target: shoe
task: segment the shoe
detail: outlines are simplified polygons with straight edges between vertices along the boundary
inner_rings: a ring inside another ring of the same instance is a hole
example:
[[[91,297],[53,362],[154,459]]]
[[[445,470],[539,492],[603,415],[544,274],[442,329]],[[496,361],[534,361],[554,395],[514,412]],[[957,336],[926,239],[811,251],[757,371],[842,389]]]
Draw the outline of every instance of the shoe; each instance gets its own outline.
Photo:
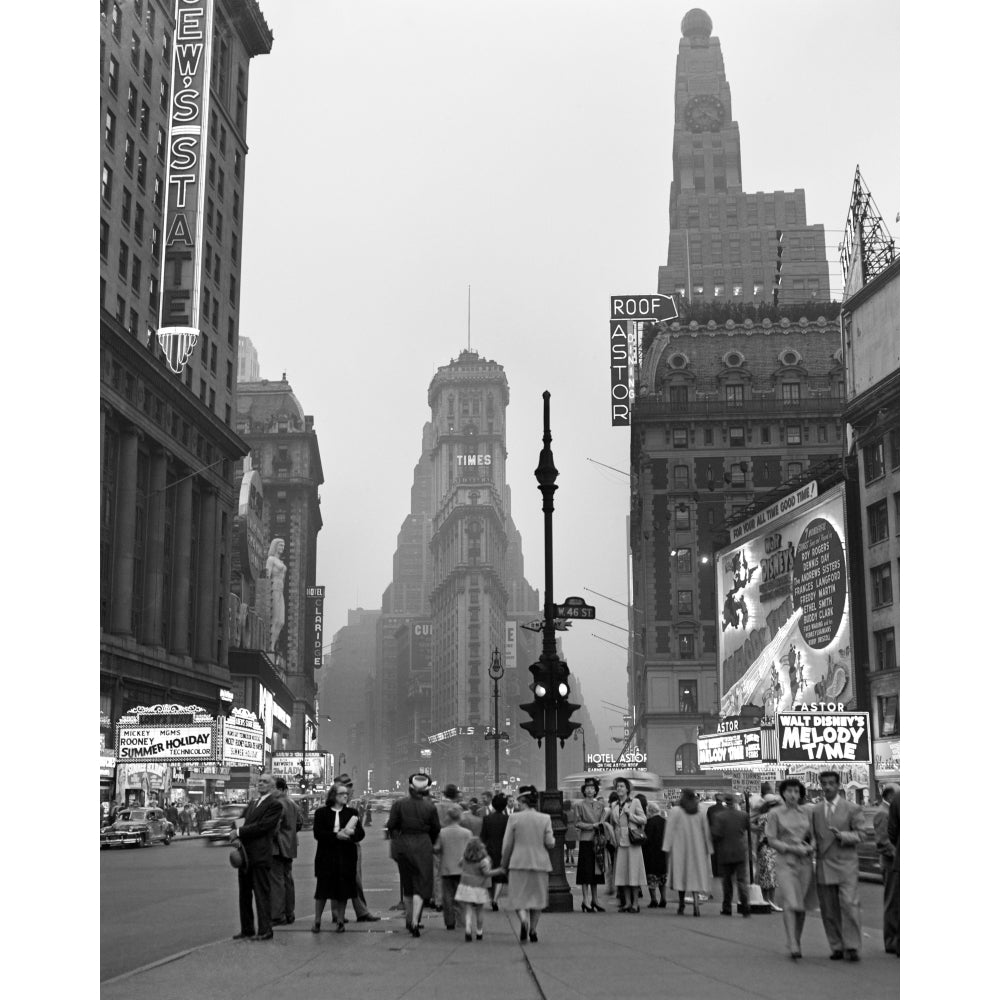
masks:
[[[278,917],[276,918],[272,918],[272,926],[281,926],[286,924],[286,921],[284,917]]]
[[[492,901],[491,905],[493,912],[498,912],[499,908],[498,904],[496,901]]]
[[[290,925],[294,923],[295,922],[295,918],[296,917],[292,916],[290,917],[286,917],[284,921],[285,925]]]
[[[799,951],[793,951],[789,953],[792,960],[798,960],[802,958],[802,953]]]
[[[528,928],[526,924],[522,923],[521,922],[519,939],[522,943],[528,939]]]
[[[472,934],[467,932],[465,934],[465,941],[467,942],[471,942],[472,940]]]
[[[319,933],[321,929],[320,923],[314,923],[311,929],[312,933]]]
[[[252,939],[256,941],[270,940],[274,938],[273,931],[270,931],[265,934],[258,934]]]
[[[768,904],[773,912],[783,912],[783,908],[782,908],[777,905],[772,901],[768,901]]]
[[[834,961],[843,960],[844,956],[843,951],[837,950],[832,952],[829,958]]]
[[[725,916],[732,916],[732,910],[731,909],[724,909],[720,911],[720,915]]]
[[[595,902],[591,906],[591,912],[606,912],[605,908],[602,907]]]
[[[363,916],[357,918],[357,922],[377,922],[383,919],[379,916],[368,913]]]
[[[683,903],[682,903],[678,905],[677,911],[676,911],[678,915],[683,915],[685,911],[685,907]]]
[[[667,904],[665,898],[661,898],[661,899],[658,904],[657,904],[659,908],[665,908]]]
[[[742,916],[745,918],[749,918],[752,914],[749,904],[742,909]]]
[[[335,933],[344,933],[346,930],[344,922],[338,922],[336,926]]]
[[[589,905],[585,903],[581,903],[581,911],[585,913],[589,913],[593,911]]]
[[[538,940],[538,936],[536,932],[530,932],[528,936],[529,936],[529,941],[536,944]]]
[[[857,950],[853,949],[848,949],[846,952],[846,957],[847,961],[852,962],[859,962],[859,955]]]
[[[481,931],[476,933],[476,940],[478,941],[482,941],[483,939],[483,931],[482,933]]]
[[[254,938],[255,936],[253,932],[249,933],[241,933],[243,932],[233,935],[233,940],[250,939]]]
[[[416,926],[410,925],[408,929],[413,937],[418,938],[420,937],[420,930],[419,925]]]
[[[652,909],[653,908],[657,908],[658,905],[655,900],[649,903],[647,907],[648,908]]]

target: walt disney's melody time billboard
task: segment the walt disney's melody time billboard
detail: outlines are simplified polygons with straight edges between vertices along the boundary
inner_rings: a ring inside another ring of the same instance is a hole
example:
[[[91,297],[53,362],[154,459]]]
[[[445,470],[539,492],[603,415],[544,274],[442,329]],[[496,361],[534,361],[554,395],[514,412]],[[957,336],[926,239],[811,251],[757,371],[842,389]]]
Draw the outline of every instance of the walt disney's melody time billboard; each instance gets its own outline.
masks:
[[[731,546],[716,554],[717,618],[722,717],[739,715],[744,705],[756,706],[770,719],[803,703],[836,703],[849,710],[857,704],[851,645],[851,604],[845,531],[846,503],[843,483],[818,495],[816,482],[808,483],[730,530]]]

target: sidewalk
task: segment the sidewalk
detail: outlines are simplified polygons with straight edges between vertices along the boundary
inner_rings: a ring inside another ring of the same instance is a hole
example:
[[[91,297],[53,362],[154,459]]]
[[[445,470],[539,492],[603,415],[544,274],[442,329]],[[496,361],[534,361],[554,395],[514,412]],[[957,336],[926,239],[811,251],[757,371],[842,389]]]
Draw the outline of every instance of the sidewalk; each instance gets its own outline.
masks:
[[[485,912],[485,940],[465,943],[463,930],[445,931],[440,913],[425,912],[423,936],[415,940],[405,930],[401,913],[374,924],[348,923],[346,934],[335,935],[327,909],[321,934],[311,934],[312,916],[301,915],[292,927],[278,927],[271,942],[216,941],[101,985],[102,1000],[132,1000],[139,995],[165,1000],[208,1000],[280,995],[305,1000],[351,995],[373,1000],[398,1000],[415,990],[439,1000],[472,996],[479,1000],[550,1000],[667,995],[674,1000],[734,1000],[753,996],[768,1000],[837,1000],[860,996],[873,1000],[899,997],[899,960],[882,952],[881,932],[865,927],[861,963],[831,962],[818,913],[809,915],[803,937],[804,959],[795,964],[786,956],[781,914],[721,917],[714,901],[703,905],[701,918],[675,915],[672,908],[632,914],[542,914],[538,943],[519,943],[517,915],[509,911]]]

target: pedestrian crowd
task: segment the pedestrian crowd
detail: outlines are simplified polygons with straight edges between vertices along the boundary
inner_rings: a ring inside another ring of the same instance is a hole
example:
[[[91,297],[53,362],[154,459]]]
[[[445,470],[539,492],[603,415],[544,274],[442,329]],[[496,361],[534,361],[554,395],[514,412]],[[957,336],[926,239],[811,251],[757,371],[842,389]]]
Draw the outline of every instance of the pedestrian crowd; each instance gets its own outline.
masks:
[[[820,773],[822,799],[809,804],[803,784],[796,777],[780,781],[776,795],[767,782],[742,811],[733,793],[719,794],[707,809],[692,790],[684,790],[675,805],[662,809],[620,776],[605,802],[596,776],[584,779],[579,798],[566,807],[567,860],[575,865],[583,913],[606,912],[599,902],[599,885],[617,899],[618,913],[638,913],[645,895],[648,908],[666,908],[666,890],[677,894],[677,914],[683,915],[690,900],[694,918],[712,895],[713,876],[722,880],[721,916],[752,916],[748,858],[752,858],[763,905],[782,915],[787,949],[792,960],[800,959],[806,911],[818,907],[832,960],[859,961],[861,946],[858,845],[862,838],[862,807],[846,801],[837,772]],[[440,910],[448,932],[464,926],[465,941],[482,940],[484,907],[497,910],[501,893],[519,917],[521,941],[537,942],[540,915],[546,907],[555,838],[550,814],[539,811],[539,793],[533,785],[521,786],[512,803],[504,794],[495,794],[488,806],[474,798],[463,804],[458,787],[449,783],[438,802],[431,799],[431,778],[419,772],[409,776],[407,795],[393,802],[386,825],[390,856],[397,864],[407,932],[419,939],[424,909]],[[258,799],[247,808],[242,826],[233,834],[233,863],[239,867],[240,932],[235,938],[271,939],[273,925],[294,923],[295,890],[291,871],[302,821],[282,779],[263,774],[258,782]],[[314,932],[319,932],[328,900],[337,933],[345,931],[347,901],[351,900],[357,921],[381,920],[367,909],[361,882],[361,848],[367,821],[363,804],[353,800],[349,776],[340,776],[315,814],[312,833],[316,841]],[[899,956],[899,790],[887,784],[874,825],[884,873],[884,948]]]

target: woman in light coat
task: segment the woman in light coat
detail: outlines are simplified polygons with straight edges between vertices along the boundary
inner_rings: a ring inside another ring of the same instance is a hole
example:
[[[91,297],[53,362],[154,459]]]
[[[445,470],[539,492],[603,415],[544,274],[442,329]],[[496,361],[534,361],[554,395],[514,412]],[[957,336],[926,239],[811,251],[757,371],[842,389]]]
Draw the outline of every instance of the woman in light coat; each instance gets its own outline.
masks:
[[[698,893],[709,894],[711,883],[711,858],[713,848],[707,815],[700,810],[697,796],[691,789],[683,789],[678,805],[671,809],[668,815],[663,840],[663,850],[668,853],[667,887],[678,892],[679,896],[677,914],[684,914],[686,893],[692,893],[694,917],[700,916]]]
[[[556,846],[550,816],[537,811],[538,793],[534,785],[520,787],[518,797],[519,810],[510,816],[504,833],[500,867],[508,873],[510,903],[521,919],[520,940],[537,942],[537,925],[541,911],[548,906],[548,874],[552,869],[549,850]]]
[[[632,797],[631,784],[627,778],[621,777],[615,779],[615,789],[619,799],[611,806],[610,820],[616,835],[616,851],[614,877],[616,888],[623,890],[619,912],[639,913],[640,888],[646,883],[646,874],[643,856],[642,842],[634,843],[633,837],[643,837],[647,818],[640,801]]]

